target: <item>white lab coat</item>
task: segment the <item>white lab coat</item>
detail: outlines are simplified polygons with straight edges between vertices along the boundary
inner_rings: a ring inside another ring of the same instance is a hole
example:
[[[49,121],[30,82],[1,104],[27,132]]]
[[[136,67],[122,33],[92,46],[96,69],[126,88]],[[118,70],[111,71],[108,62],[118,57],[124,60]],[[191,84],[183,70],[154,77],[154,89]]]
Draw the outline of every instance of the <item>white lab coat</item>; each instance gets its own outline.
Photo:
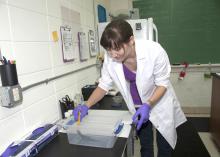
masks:
[[[176,96],[172,86],[169,80],[170,73],[171,69],[168,57],[164,49],[157,43],[152,41],[144,40],[139,41],[135,40],[135,45],[137,61],[136,82],[137,88],[142,101],[145,102],[149,99],[157,85],[158,86],[165,86],[167,89],[164,95],[155,105],[151,110],[149,119],[157,130],[161,133],[173,149],[175,147],[177,139],[176,127],[185,122],[186,118],[182,110],[181,109],[180,104]],[[99,87],[107,91],[112,87],[112,83],[114,82],[118,88],[122,95],[125,101],[130,112],[133,114],[136,112],[133,101],[131,96],[130,91],[129,85],[125,79],[123,70],[122,63],[116,62],[106,54],[105,55],[104,62],[102,70],[102,76],[99,81]]]

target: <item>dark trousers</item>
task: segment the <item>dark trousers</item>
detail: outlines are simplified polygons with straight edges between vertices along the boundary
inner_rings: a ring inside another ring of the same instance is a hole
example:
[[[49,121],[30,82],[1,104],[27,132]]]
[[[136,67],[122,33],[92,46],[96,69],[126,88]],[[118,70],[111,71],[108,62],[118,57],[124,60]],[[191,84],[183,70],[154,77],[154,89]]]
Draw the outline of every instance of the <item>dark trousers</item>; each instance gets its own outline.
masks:
[[[141,157],[154,157],[153,144],[153,133],[152,124],[149,120],[148,122],[144,123],[141,128],[137,133],[138,136],[140,141],[141,147],[141,151],[140,149],[141,155]],[[156,131],[156,135],[157,139],[156,138],[158,150],[158,157],[171,157],[172,149],[172,148],[164,138],[159,132],[160,131]]]

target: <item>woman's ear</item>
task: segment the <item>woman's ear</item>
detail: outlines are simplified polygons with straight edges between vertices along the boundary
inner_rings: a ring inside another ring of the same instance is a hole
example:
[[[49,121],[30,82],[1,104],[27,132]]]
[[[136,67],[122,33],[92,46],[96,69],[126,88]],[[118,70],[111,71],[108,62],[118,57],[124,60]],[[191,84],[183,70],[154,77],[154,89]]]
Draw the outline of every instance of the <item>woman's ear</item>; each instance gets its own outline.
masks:
[[[134,37],[135,36],[131,36],[129,42],[130,45],[133,46],[135,42]]]

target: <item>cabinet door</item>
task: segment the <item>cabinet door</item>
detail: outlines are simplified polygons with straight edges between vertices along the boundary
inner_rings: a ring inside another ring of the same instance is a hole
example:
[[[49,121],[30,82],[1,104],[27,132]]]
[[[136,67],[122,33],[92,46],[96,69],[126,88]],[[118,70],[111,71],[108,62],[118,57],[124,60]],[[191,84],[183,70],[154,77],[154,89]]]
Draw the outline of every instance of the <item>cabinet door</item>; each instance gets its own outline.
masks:
[[[218,76],[213,76],[212,91],[211,109],[211,123],[210,130],[213,136],[213,138],[220,147],[220,78],[216,77]]]

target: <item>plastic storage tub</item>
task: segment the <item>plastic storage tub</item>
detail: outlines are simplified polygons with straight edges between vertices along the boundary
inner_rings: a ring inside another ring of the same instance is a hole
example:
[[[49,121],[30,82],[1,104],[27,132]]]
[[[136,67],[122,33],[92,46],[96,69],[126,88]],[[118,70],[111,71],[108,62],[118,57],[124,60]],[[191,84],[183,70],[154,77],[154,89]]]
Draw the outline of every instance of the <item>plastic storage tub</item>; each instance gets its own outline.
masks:
[[[95,147],[106,148],[113,148],[117,138],[114,134],[114,125],[112,125],[101,123],[86,123],[82,124],[82,123],[79,125],[76,124],[68,128],[67,132],[68,138],[69,143],[72,144],[78,145]]]

